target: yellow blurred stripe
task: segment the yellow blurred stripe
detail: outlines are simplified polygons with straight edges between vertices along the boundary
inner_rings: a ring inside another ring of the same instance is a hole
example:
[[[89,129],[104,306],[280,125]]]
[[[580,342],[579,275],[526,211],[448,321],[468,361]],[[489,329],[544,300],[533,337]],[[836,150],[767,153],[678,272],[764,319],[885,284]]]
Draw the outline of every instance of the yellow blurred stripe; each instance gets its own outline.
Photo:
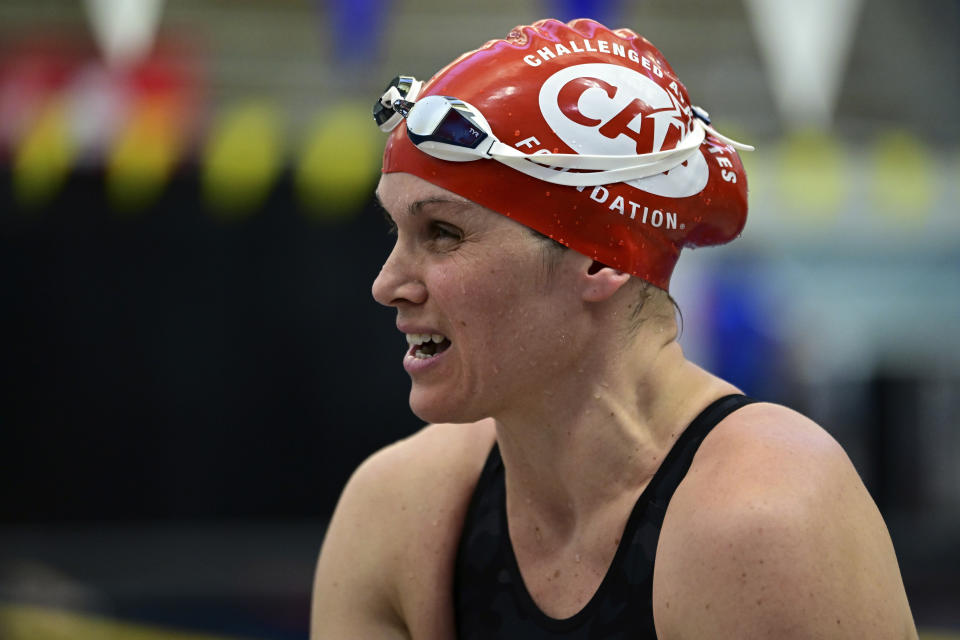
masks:
[[[837,139],[822,131],[810,129],[790,133],[781,141],[779,151],[780,159],[778,179],[780,188],[780,196],[794,215],[794,220],[813,227],[823,227],[832,226],[840,211],[847,194],[848,173],[845,163],[844,151]]]
[[[263,203],[273,187],[282,167],[284,148],[282,132],[283,118],[277,107],[267,100],[249,99],[228,108],[219,115],[209,135],[203,152],[202,183],[204,198],[212,213],[219,218],[226,220],[243,218],[255,212]]]
[[[74,161],[75,149],[70,135],[66,109],[63,100],[53,100],[45,106],[15,150],[12,165],[14,195],[22,207],[35,208],[49,203],[57,194],[65,181]]]
[[[955,632],[935,630],[919,630],[919,636],[920,640],[960,640],[960,632]]]
[[[129,119],[124,125],[106,160],[106,177],[108,198],[116,211],[126,214],[137,212],[153,204],[166,186],[181,153],[183,132],[179,130],[178,106],[172,99],[154,98],[143,102],[135,107]]]
[[[43,607],[27,605],[0,604],[0,637],[4,640],[240,640],[239,638],[196,633],[155,626],[121,622],[98,616],[89,615]]]
[[[874,173],[873,196],[874,204],[890,217],[908,225],[926,217],[929,213],[936,198],[937,185],[935,184],[936,166],[925,145],[908,131],[900,130],[887,130],[878,138],[874,152]]]
[[[308,217],[326,222],[335,222],[355,214],[370,198],[378,178],[385,137],[370,123],[369,108],[363,103],[345,102],[317,114],[301,148],[294,175],[295,183],[302,208]]]

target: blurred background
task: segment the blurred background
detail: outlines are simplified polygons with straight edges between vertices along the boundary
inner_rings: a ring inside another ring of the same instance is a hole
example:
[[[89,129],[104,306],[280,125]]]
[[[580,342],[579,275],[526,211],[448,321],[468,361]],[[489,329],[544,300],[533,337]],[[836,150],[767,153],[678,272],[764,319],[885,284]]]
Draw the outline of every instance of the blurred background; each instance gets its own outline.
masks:
[[[306,638],[312,570],[328,517],[351,470],[373,450],[420,427],[406,405],[408,381],[399,361],[406,344],[393,328],[393,313],[374,304],[368,289],[392,241],[371,200],[384,139],[368,118],[371,102],[397,72],[426,78],[457,55],[537,18],[590,16],[643,33],[658,46],[721,131],[759,147],[744,158],[750,176],[751,214],[744,238],[726,248],[693,252],[682,258],[671,287],[684,313],[683,345],[691,358],[763,399],[785,403],[815,418],[844,445],[887,520],[922,637],[960,637],[960,124],[960,3],[956,0],[645,0],[630,2],[495,0],[470,4],[425,0],[2,0],[0,18],[0,638]]]

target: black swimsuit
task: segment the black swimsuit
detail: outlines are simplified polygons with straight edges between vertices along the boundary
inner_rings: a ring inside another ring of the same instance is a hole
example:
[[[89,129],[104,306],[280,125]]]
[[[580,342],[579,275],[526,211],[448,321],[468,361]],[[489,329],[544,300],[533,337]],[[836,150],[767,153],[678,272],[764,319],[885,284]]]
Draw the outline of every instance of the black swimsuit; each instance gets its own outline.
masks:
[[[454,589],[457,636],[460,640],[523,639],[621,639],[656,638],[652,605],[653,569],[660,530],[671,496],[684,477],[701,442],[714,426],[733,411],[755,401],[742,395],[730,395],[711,403],[682,433],[638,499],[627,521],[620,544],[604,579],[586,606],[572,617],[560,620],[547,616],[537,607],[523,583],[508,535],[504,468],[495,443],[480,476],[467,513],[456,560]]]

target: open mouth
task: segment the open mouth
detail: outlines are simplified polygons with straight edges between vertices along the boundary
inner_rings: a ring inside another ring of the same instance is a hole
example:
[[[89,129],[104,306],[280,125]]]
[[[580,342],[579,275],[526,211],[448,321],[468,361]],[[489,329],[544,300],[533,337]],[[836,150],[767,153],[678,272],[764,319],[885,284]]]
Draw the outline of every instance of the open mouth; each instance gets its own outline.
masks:
[[[410,346],[409,354],[419,359],[427,359],[435,356],[441,353],[451,346],[451,342],[444,336],[440,334],[406,334],[407,341]]]

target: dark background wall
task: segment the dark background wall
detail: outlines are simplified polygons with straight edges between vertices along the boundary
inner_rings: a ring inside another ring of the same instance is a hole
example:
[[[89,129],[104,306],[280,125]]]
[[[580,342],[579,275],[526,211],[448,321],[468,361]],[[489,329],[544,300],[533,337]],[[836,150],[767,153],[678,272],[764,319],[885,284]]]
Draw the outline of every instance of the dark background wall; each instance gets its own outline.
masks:
[[[368,291],[391,242],[381,215],[372,203],[347,220],[324,224],[300,215],[287,180],[281,180],[258,215],[234,223],[214,219],[201,205],[192,171],[183,171],[154,207],[128,219],[111,212],[105,200],[102,175],[79,172],[44,212],[22,211],[5,192],[0,197],[0,427],[2,523],[240,516],[315,516],[328,514],[349,472],[374,448],[412,432],[419,424],[406,405],[408,382],[399,362],[406,343],[393,327],[393,312],[374,303]]]

